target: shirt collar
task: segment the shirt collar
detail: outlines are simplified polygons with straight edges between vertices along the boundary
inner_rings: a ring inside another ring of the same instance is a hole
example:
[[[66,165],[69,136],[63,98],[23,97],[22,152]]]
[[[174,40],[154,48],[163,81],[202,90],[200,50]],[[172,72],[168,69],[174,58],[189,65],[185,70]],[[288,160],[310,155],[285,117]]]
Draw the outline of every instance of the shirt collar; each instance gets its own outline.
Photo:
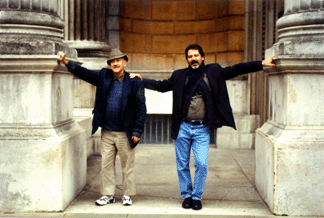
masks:
[[[117,80],[116,79],[120,82],[122,82],[123,81],[125,77],[125,73],[119,78],[117,78],[114,74],[114,76],[113,80]]]

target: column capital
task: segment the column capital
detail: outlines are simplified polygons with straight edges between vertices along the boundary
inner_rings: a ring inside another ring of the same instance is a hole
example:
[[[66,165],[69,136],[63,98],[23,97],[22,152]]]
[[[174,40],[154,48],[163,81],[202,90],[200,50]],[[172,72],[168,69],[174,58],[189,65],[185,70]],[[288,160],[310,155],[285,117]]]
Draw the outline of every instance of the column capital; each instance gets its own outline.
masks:
[[[63,43],[63,30],[65,23],[58,15],[57,10],[62,2],[58,0],[48,1],[31,1],[33,0],[17,1],[11,0],[6,3],[0,3],[0,32],[1,36],[0,41],[0,55],[54,55],[59,51],[64,51],[69,54],[71,58],[77,58],[77,53]]]
[[[62,29],[64,28],[64,22],[59,16],[46,13],[42,13],[30,11],[1,11],[0,9],[0,24],[18,24],[31,25],[35,25],[51,27]]]
[[[305,12],[297,13],[286,15],[282,17],[277,21],[276,25],[278,29],[280,29],[288,27],[297,26],[311,25],[318,24],[323,24],[324,22],[324,11],[307,11]]]
[[[278,58],[283,58],[314,59],[324,59],[324,46],[323,42],[324,38],[324,11],[309,9],[305,10],[298,9],[294,11],[296,13],[290,13],[284,16],[277,21],[278,35],[278,41],[273,47],[274,51],[274,55]],[[287,5],[285,5],[285,9],[292,7],[291,2]]]

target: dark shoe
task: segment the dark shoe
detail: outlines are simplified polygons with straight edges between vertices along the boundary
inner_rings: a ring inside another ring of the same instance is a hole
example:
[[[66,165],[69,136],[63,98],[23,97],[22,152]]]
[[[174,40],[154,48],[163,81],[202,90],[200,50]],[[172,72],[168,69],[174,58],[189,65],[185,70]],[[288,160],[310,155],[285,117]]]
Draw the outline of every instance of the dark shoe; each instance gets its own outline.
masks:
[[[185,199],[184,200],[182,206],[183,208],[187,209],[192,208],[192,199],[193,198],[189,197]]]
[[[198,210],[202,209],[202,205],[200,200],[192,200],[192,209],[194,210]]]

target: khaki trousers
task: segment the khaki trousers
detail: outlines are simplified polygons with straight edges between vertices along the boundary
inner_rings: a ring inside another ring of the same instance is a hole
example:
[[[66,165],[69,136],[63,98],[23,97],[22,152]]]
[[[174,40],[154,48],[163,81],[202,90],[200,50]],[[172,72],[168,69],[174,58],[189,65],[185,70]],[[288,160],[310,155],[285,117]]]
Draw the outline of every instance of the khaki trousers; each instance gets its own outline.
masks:
[[[115,166],[117,151],[121,160],[122,172],[123,189],[124,195],[133,196],[136,194],[134,179],[134,171],[135,153],[135,149],[131,148],[127,137],[125,132],[121,131],[113,131],[102,129],[102,133],[101,140],[102,138],[101,147],[102,162],[101,177],[101,195],[115,195],[116,175],[116,170]]]

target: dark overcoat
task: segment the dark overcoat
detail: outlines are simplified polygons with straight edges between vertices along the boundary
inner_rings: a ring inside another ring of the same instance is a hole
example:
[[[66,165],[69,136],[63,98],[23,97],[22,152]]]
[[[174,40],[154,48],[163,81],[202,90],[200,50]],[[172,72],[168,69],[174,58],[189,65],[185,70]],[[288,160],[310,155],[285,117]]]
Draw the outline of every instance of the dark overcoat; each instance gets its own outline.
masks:
[[[133,148],[139,143],[134,143],[132,139],[132,135],[134,131],[142,134],[144,130],[144,126],[146,115],[146,108],[144,90],[144,85],[142,81],[138,78],[130,79],[129,74],[125,70],[125,75],[122,93],[121,111],[122,115],[122,119],[123,127],[127,135],[131,147]],[[69,61],[67,65],[68,70],[79,78],[88,82],[95,86],[96,86],[96,92],[95,103],[93,112],[92,129],[92,135],[97,131],[98,127],[102,127],[103,125],[107,102],[108,87],[109,87],[114,77],[114,72],[110,69],[104,68],[97,72],[89,70],[74,63]]]
[[[236,129],[235,123],[230,102],[226,84],[226,80],[231,79],[237,76],[248,73],[259,71],[263,69],[261,61],[251,62],[238,64],[231,67],[222,68],[219,64],[210,64],[206,65],[206,74],[209,81],[216,112],[216,114],[220,122],[213,126],[216,122],[207,122],[211,130],[223,126],[229,126]],[[176,139],[178,135],[179,130],[182,119],[182,113],[181,115],[183,93],[188,72],[188,68],[187,68],[174,71],[169,79],[157,81],[155,80],[144,79],[144,87],[161,92],[173,91],[172,125],[171,138]]]

